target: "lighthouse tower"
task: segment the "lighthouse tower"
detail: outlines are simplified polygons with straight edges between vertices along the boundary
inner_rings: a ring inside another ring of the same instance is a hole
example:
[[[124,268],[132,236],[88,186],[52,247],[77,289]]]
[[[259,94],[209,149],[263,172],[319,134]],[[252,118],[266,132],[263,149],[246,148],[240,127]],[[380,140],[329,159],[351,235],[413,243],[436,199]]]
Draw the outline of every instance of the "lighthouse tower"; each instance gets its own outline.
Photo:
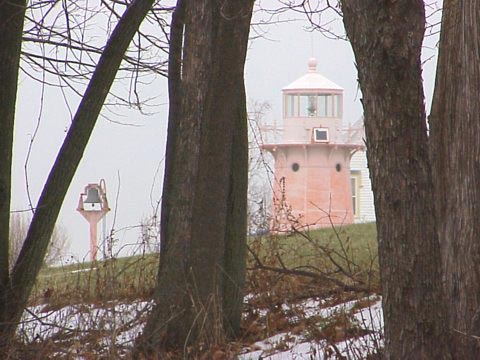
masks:
[[[283,95],[283,140],[279,143],[266,144],[262,147],[273,155],[275,162],[274,175],[275,175],[273,215],[274,219],[272,224],[273,230],[289,229],[293,225],[297,227],[321,227],[333,225],[353,223],[352,188],[350,169],[350,156],[359,148],[358,144],[347,143],[342,133],[343,88],[316,72],[317,60],[311,57],[308,61],[308,73],[282,89]]]

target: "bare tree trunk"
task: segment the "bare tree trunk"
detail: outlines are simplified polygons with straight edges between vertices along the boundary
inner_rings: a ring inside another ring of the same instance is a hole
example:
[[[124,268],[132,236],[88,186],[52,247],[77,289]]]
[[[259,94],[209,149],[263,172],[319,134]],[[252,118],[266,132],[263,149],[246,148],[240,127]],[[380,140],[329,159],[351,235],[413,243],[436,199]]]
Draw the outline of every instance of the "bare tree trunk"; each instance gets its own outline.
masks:
[[[8,282],[9,274],[9,257],[8,259],[11,184],[12,148],[14,129],[15,106],[16,102],[18,77],[23,26],[26,4],[25,0],[5,2],[0,3],[0,105],[0,149],[0,261],[0,288],[3,289]]]
[[[434,97],[430,119],[431,131],[430,141],[433,166],[439,228],[438,232],[442,251],[443,267],[447,301],[449,308],[449,322],[453,337],[454,356],[458,359],[480,359],[480,350],[478,338],[480,334],[480,244],[479,240],[480,228],[480,189],[479,185],[480,173],[480,46],[480,3],[474,0],[444,2],[439,54]]]
[[[37,275],[43,263],[53,229],[64,198],[87,144],[97,119],[124,55],[131,41],[142,21],[153,4],[153,0],[136,0],[131,3],[118,23],[109,40],[101,57],[76,113],[71,126],[44,187],[23,246],[19,256],[12,271],[10,285],[6,290],[2,303],[8,310],[0,314],[0,351],[6,351],[9,343],[14,335]],[[12,81],[17,82],[16,76]],[[9,5],[0,5],[4,7]]]
[[[248,127],[246,108],[247,109],[245,92],[242,85],[237,95],[236,109],[237,113],[234,120],[232,147],[230,157],[231,166],[229,184],[225,240],[225,264],[223,296],[224,322],[224,329],[231,337],[239,335],[244,295],[243,291],[245,283],[246,267],[247,212],[248,172]]]
[[[26,4],[25,0],[0,2],[0,109],[0,319],[5,319],[7,311],[6,305],[8,297],[7,291],[10,282],[9,271],[9,232],[11,196],[11,175],[13,144],[15,110],[22,37]]]
[[[192,2],[178,2],[172,21],[169,68],[170,110],[165,181],[162,206],[162,246],[156,293],[157,304],[137,345],[138,352],[147,352],[183,349],[186,344],[196,344],[202,341],[213,343],[227,330],[231,335],[239,329],[240,311],[244,273],[246,230],[247,139],[244,81],[243,75],[253,1],[229,1],[205,0]],[[184,36],[182,67],[179,67],[180,47],[183,32]]]
[[[378,241],[385,324],[385,354],[387,359],[449,359],[445,300],[442,291],[440,253],[434,213],[434,194],[428,152],[420,54],[425,24],[423,0],[400,1],[372,0],[341,0],[345,27],[353,48],[358,68],[359,81],[362,91],[367,144],[368,162],[372,180],[377,218]]]

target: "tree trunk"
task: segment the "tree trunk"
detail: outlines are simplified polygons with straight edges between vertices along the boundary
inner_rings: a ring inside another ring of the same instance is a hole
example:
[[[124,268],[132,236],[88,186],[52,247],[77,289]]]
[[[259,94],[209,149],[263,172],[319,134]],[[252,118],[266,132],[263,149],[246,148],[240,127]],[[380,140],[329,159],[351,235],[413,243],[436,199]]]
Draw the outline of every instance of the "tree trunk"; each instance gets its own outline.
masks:
[[[232,1],[205,0],[183,3],[179,0],[172,22],[169,68],[170,109],[165,180],[162,207],[161,256],[156,293],[156,306],[147,323],[143,336],[137,343],[139,352],[147,352],[184,349],[187,344],[213,343],[223,336],[224,331],[234,334],[239,329],[240,309],[245,265],[247,157],[247,121],[243,74],[253,1],[236,2]],[[184,33],[182,68],[178,67],[183,33]]]
[[[358,68],[359,81],[362,92],[369,168],[371,174],[377,218],[378,241],[385,325],[385,354],[387,359],[450,359],[448,346],[447,327],[445,323],[446,311],[440,275],[440,253],[434,213],[434,196],[428,152],[420,54],[425,24],[423,0],[398,1],[376,0],[341,0],[345,27],[353,48]]]
[[[6,295],[2,303],[8,310],[0,314],[0,351],[6,351],[10,342],[14,335],[37,275],[43,263],[54,226],[64,198],[87,144],[105,100],[126,51],[141,23],[153,4],[154,0],[136,0],[130,4],[115,28],[101,56],[73,120],[70,129],[62,146],[42,192],[22,249],[12,271],[10,286],[5,290]],[[11,80],[17,82],[16,78]]]
[[[21,45],[26,4],[25,0],[0,2],[0,115],[0,321],[6,317],[6,303],[8,298],[7,291],[9,284],[9,235],[11,187],[11,174],[15,110]]]
[[[237,113],[234,120],[232,149],[230,155],[231,168],[230,173],[226,224],[225,243],[225,277],[223,291],[224,327],[225,332],[232,338],[240,333],[240,326],[244,296],[243,291],[245,282],[246,266],[247,212],[248,174],[248,127],[246,108],[246,98],[243,86],[238,90],[236,108]]]
[[[458,359],[480,359],[480,350],[478,338],[480,334],[480,244],[479,240],[480,228],[479,212],[480,208],[480,188],[478,182],[480,178],[480,71],[479,63],[480,43],[480,3],[474,0],[444,2],[440,44],[434,97],[430,119],[430,140],[439,227],[438,232],[441,246],[447,303],[449,307],[449,322],[453,337],[454,356]]]

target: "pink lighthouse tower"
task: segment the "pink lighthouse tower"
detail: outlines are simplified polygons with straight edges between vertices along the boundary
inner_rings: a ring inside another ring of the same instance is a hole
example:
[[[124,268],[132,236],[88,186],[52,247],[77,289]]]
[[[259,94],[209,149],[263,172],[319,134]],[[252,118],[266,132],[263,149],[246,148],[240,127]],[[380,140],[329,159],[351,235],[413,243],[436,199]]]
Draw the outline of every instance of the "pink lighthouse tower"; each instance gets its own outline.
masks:
[[[308,61],[308,73],[282,89],[283,97],[283,138],[280,143],[266,144],[262,147],[273,155],[275,162],[274,174],[275,178],[272,230],[289,230],[294,226],[298,228],[326,226],[353,223],[353,214],[350,163],[351,155],[359,148],[359,144],[352,144],[345,142],[342,130],[343,88],[316,72],[317,60],[311,57]]]

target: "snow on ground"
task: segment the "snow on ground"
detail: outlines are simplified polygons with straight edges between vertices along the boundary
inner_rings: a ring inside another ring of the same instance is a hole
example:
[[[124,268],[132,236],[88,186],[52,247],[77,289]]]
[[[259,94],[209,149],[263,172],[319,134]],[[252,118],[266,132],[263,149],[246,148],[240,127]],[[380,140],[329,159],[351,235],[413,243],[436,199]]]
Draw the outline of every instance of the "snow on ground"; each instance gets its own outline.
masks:
[[[78,339],[70,343],[73,349],[65,349],[66,353],[70,354],[74,351],[80,351],[76,347],[85,346],[80,339],[86,334],[94,332],[96,336],[95,340],[99,347],[106,349],[113,347],[125,349],[126,353],[133,344],[134,339],[142,331],[145,317],[152,306],[152,302],[145,302],[137,301],[129,304],[112,302],[102,307],[80,304],[49,311],[46,306],[38,306],[30,308],[25,312],[22,325],[18,333],[27,341],[58,341],[58,339]],[[323,340],[315,340],[307,339],[307,334],[294,334],[290,332],[280,333],[246,347],[238,359],[243,360],[306,360],[340,359],[342,355],[349,359],[362,359],[383,344],[380,335],[383,323],[383,319],[380,300],[376,297],[369,307],[356,308],[357,301],[352,301],[328,307],[328,299],[324,300],[311,299],[295,305],[284,304],[282,308],[286,313],[293,305],[297,309],[301,309],[303,316],[327,319],[340,313],[349,313],[351,320],[360,328],[369,330],[365,335],[333,344]],[[294,325],[299,319],[293,314],[289,321]]]
[[[101,307],[91,304],[80,304],[67,306],[57,310],[48,310],[48,306],[38,306],[30,308],[25,312],[18,333],[28,343],[38,343],[47,344],[52,342],[57,343],[58,347],[62,351],[61,355],[76,359],[83,359],[92,358],[85,355],[92,352],[103,355],[113,353],[126,356],[134,341],[143,329],[145,317],[151,309],[153,302],[136,301],[128,304],[122,303],[110,302]]]
[[[381,307],[381,300],[378,300],[368,307],[363,308],[353,313],[354,320],[362,329],[372,330],[372,332],[364,336],[358,338],[354,338],[334,344],[330,344],[324,340],[317,342],[307,341],[304,336],[295,335],[289,332],[281,333],[264,340],[257,342],[250,347],[251,350],[239,356],[238,360],[306,360],[341,359],[343,355],[348,359],[364,359],[368,353],[370,354],[383,345],[380,334],[383,326],[383,315]],[[347,312],[351,310],[357,302],[353,301],[323,308],[321,306],[325,301],[311,299],[304,303],[305,316],[315,316],[319,315],[326,318],[342,312]]]

